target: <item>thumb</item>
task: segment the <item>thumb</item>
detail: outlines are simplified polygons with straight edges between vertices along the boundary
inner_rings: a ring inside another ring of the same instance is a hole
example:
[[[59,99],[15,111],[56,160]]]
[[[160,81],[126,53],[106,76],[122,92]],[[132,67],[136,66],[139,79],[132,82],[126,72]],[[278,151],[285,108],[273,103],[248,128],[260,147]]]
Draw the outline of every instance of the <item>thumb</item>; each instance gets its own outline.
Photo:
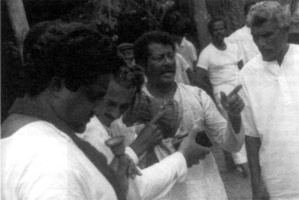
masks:
[[[205,154],[209,154],[211,150],[209,148],[202,146],[201,147],[202,154],[207,155]]]
[[[224,108],[226,107],[227,101],[227,97],[225,93],[221,91],[220,93],[221,97],[221,103]]]

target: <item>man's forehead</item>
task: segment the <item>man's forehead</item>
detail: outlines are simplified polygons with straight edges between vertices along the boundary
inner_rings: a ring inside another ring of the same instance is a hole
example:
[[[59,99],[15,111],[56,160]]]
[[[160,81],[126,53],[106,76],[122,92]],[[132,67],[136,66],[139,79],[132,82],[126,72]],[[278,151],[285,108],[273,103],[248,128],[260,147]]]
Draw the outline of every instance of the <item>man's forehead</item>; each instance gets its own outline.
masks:
[[[122,96],[124,98],[129,98],[135,96],[136,92],[136,87],[134,87],[128,88],[122,85],[116,81],[115,82],[114,78],[111,78],[109,84],[107,92],[105,96],[106,97],[115,97],[119,96],[120,100]]]
[[[154,42],[154,43],[149,44],[148,49],[149,47],[149,51],[153,54],[157,54],[167,52],[173,52],[173,48],[171,44],[166,44],[158,43]]]
[[[252,26],[251,28],[252,32],[265,32],[274,31],[278,29],[279,29],[277,22],[270,20],[269,21],[265,21],[265,22],[257,26]]]

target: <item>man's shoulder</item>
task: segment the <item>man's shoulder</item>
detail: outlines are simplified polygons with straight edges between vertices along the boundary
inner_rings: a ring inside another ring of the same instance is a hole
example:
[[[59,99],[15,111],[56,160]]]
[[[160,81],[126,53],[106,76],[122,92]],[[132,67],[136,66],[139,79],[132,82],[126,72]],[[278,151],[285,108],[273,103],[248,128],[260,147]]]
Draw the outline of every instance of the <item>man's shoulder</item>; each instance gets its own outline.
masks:
[[[263,69],[263,62],[261,54],[258,55],[253,58],[247,63],[245,64],[240,73],[242,75],[251,74],[259,71]]]
[[[182,90],[182,89],[186,91],[184,92],[190,93],[188,94],[193,94],[197,96],[199,95],[200,97],[204,91],[204,90],[201,89],[201,88],[194,86],[188,85],[181,83],[177,83],[179,88]]]
[[[10,136],[2,140],[1,143],[6,150],[10,149],[10,150],[15,152],[19,151],[25,154],[34,154],[40,152],[47,151],[51,151],[55,149],[59,149],[64,148],[70,144],[71,139],[64,133],[58,130],[55,126],[50,123],[43,121],[35,121],[24,126],[19,129],[14,133]]]
[[[294,44],[292,43],[291,42],[290,47],[293,51],[294,52],[298,55],[297,53],[299,53],[299,45],[298,44]]]
[[[208,44],[200,53],[200,55],[211,55],[215,50],[215,48],[212,43]]]

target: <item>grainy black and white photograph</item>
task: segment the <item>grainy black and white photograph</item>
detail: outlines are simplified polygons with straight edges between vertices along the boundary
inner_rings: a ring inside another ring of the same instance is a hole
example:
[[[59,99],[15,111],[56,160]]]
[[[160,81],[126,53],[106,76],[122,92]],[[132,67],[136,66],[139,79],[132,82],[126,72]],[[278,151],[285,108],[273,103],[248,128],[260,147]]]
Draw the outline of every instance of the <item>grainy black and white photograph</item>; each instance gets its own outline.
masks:
[[[0,198],[6,200],[299,200],[299,0],[71,0],[1,0],[1,138],[0,142],[1,184]]]

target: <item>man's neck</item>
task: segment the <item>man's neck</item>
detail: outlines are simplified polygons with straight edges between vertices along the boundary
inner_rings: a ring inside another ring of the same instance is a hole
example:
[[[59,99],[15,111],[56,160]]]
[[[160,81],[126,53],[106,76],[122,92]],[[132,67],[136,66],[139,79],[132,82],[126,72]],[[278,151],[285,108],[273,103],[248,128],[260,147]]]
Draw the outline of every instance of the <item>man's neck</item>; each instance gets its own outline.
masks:
[[[168,99],[172,99],[175,93],[177,87],[177,83],[175,82],[170,83],[161,85],[156,85],[149,82],[148,83],[146,86],[148,90],[153,96],[157,98]]]
[[[222,51],[226,50],[227,47],[225,42],[223,41],[225,40],[219,41],[212,40],[212,44],[219,50],[223,50]]]
[[[289,48],[289,44],[287,42],[283,47],[278,56],[277,61],[279,65],[279,67],[282,63],[286,54],[287,53]]]

